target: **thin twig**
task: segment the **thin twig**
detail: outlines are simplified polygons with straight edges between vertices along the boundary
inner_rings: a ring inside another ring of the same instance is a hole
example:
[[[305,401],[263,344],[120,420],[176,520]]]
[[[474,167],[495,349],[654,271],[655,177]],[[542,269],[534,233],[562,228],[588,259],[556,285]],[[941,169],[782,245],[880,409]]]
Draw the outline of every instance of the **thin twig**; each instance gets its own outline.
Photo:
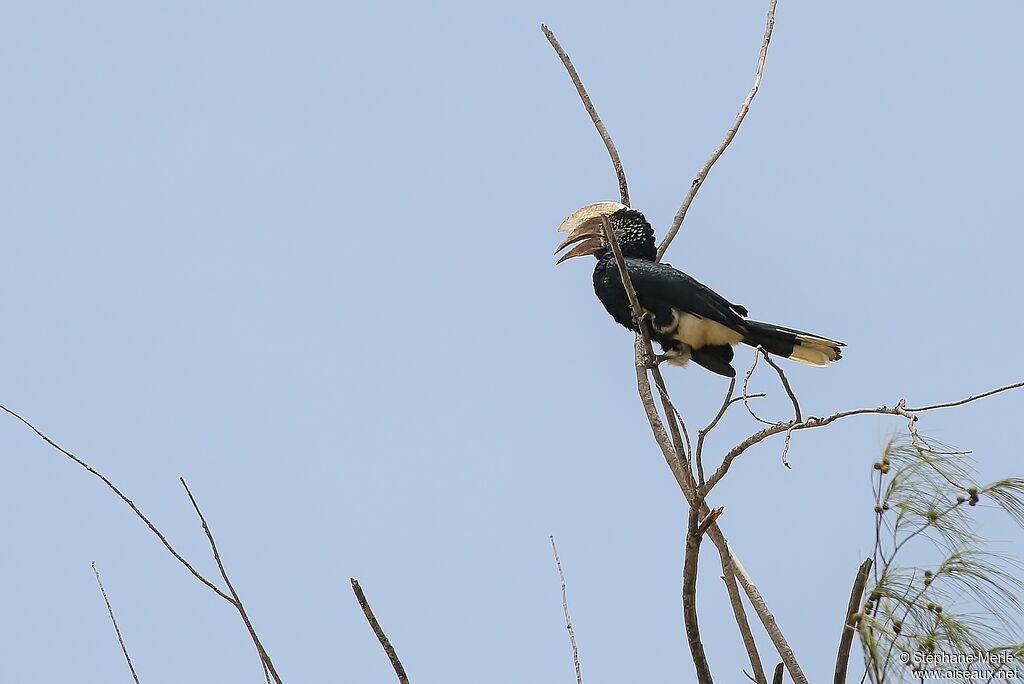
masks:
[[[1024,381],[1021,381],[984,392],[977,395],[972,395],[966,398],[946,403],[928,405],[923,407],[913,408],[907,408],[906,410],[911,413],[947,408],[955,407],[959,406],[1006,391],[1024,387]]]
[[[12,416],[28,427],[38,436],[50,446],[69,458],[88,472],[99,479],[112,491],[131,508],[176,560],[180,562],[195,578],[208,587],[220,597],[228,602],[232,601],[231,597],[203,575],[172,546],[164,535],[139,508],[136,504],[105,476],[79,457],[64,448],[54,441],[29,421],[8,407],[0,405],[0,409]]]
[[[388,638],[383,631],[372,610],[358,581],[354,578],[350,578],[352,589],[363,612],[375,635],[382,646],[401,684],[410,684],[404,668]]]
[[[114,628],[119,644],[132,676],[136,684],[140,684],[139,678],[134,667],[120,630],[108,596],[95,562],[93,561],[91,565],[97,582]]]
[[[757,64],[753,86],[741,106],[737,115],[722,141],[704,164],[691,183],[690,188],[674,218],[671,226],[657,251],[657,260],[660,261],[678,232],[689,208],[695,196],[711,169],[735,137],[743,121],[758,90],[764,70],[767,53],[772,35],[777,0],[771,0],[769,7],[764,36]]]
[[[793,653],[755,584],[738,558],[730,548],[731,559],[737,579],[746,592],[749,599],[790,674],[795,684],[807,684],[807,680],[795,658]]]
[[[777,364],[774,361],[763,347],[758,348],[766,361],[776,372],[779,376],[784,388],[792,403],[794,409],[795,421],[798,422],[802,421],[802,415],[798,400],[782,368]]]
[[[785,390],[791,401],[794,409],[794,420],[797,424],[802,421],[802,415],[798,400],[782,368],[774,362],[767,352],[762,346],[757,349],[764,357],[766,361],[777,373]],[[787,456],[790,447],[792,434],[792,427],[785,434],[784,446],[781,458],[783,464],[786,468],[790,468]]]
[[[595,107],[567,53],[561,46],[554,34],[546,25],[542,24],[541,29],[547,39],[561,60],[574,84],[584,106],[606,147],[615,171],[619,187],[621,203],[629,206],[629,196],[626,178],[619,155],[612,139],[601,119]]]
[[[576,676],[577,684],[583,683],[577,645],[574,628],[572,622],[567,599],[567,585],[553,535],[549,537],[551,544],[559,576],[560,581],[563,611],[569,636]]]
[[[873,562],[870,556],[859,566],[851,592],[840,641],[837,657],[834,678],[834,684],[845,684],[854,633],[857,631],[857,626],[854,622],[854,615],[858,612],[865,587]]]
[[[913,414],[965,404],[1003,392],[1024,387],[1024,382],[1017,382],[951,403],[929,405],[918,408],[906,408],[902,399],[893,407],[883,406],[871,408],[861,408],[841,411],[826,417],[809,417],[801,421],[785,421],[767,427],[751,435],[728,452],[719,467],[708,479],[702,490],[706,494],[722,479],[735,459],[751,447],[771,436],[786,432],[823,427],[841,419],[861,415],[893,415],[905,418],[914,418]]]
[[[231,602],[238,612],[251,638],[265,669],[269,671],[276,684],[283,684],[270,657],[259,638],[248,615],[245,607],[230,579],[222,560],[214,537],[205,517],[184,478],[179,478],[196,513],[200,520],[204,532],[208,540],[214,559],[224,581],[231,595]]]
[[[749,414],[757,421],[766,425],[775,425],[772,421],[762,418],[753,411],[749,404],[748,400],[750,396],[748,393],[748,388],[749,382],[758,364],[760,355],[755,351],[752,364],[745,374],[742,386],[742,399],[745,407]]]
[[[747,677],[757,684],[767,684],[765,674],[749,624],[736,581],[735,572],[725,544],[715,544],[719,551],[722,570],[721,578],[725,584],[734,616],[755,675]],[[713,541],[717,538],[725,540],[720,531],[716,534],[709,530],[709,535]]]

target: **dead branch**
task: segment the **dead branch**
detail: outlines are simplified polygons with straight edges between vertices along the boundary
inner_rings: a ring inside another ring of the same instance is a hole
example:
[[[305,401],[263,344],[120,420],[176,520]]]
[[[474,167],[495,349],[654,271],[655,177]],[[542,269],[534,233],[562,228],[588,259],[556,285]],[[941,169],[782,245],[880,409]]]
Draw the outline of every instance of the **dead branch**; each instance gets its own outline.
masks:
[[[849,660],[850,659],[853,636],[857,629],[854,618],[860,607],[861,600],[873,561],[869,556],[859,567],[853,584],[841,635],[834,676],[834,684],[845,684]]]
[[[698,522],[699,506],[691,504],[688,519],[682,579],[682,603],[684,626],[693,661],[695,665],[697,681],[701,684],[712,684],[713,679],[701,639],[700,634],[696,600],[696,587],[699,550],[703,534],[700,530],[702,523]],[[713,512],[707,515],[708,525],[714,521]]]
[[[767,684],[764,671],[742,602],[736,582],[735,571],[732,565],[731,559],[725,548],[725,543],[715,544],[719,551],[722,570],[721,578],[725,584],[733,612],[754,673],[752,680],[757,684]],[[716,536],[724,540],[720,532],[716,535],[709,530],[709,536],[714,540]]]
[[[273,678],[277,684],[283,684],[270,657],[259,638],[249,617],[246,609],[231,581],[222,560],[214,537],[205,517],[184,478],[179,478],[196,513],[200,520],[204,532],[208,540],[214,559],[224,581],[231,595],[230,603],[236,608],[251,638],[265,669]]]
[[[352,589],[363,612],[375,635],[382,646],[398,678],[399,684],[410,684],[404,668],[388,638],[383,631],[372,610],[358,581],[354,578],[350,578]]]
[[[166,537],[149,519],[134,502],[130,499],[109,479],[82,459],[58,444],[25,418],[8,407],[0,405],[0,409],[12,416],[28,427],[46,443],[73,461],[92,475],[99,479],[122,500],[126,503],[154,534],[173,557],[181,563],[194,577],[238,610],[256,647],[266,674],[272,675],[277,684],[282,684],[270,658],[257,636],[244,607],[233,587],[223,566],[214,540],[207,524],[195,500],[183,479],[181,481],[201,521],[211,546],[215,559],[230,593],[225,592],[203,575],[170,544]]]
[[[610,135],[599,116],[595,107],[568,55],[561,46],[554,34],[546,25],[542,24],[541,29],[547,39],[563,63],[581,99],[584,106],[606,147],[615,171],[619,187],[621,204],[630,205],[627,183],[621,160]]]
[[[764,36],[757,64],[753,86],[744,100],[737,115],[722,141],[701,168],[692,181],[690,188],[674,218],[670,228],[657,251],[657,260],[661,260],[676,235],[695,196],[711,169],[735,137],[759,88],[764,69],[768,49],[772,36],[777,0],[771,0],[769,7]]]
[[[744,589],[765,629],[780,655],[795,684],[807,684],[807,680],[802,671],[793,653],[755,584],[731,548],[729,548],[730,557],[736,574],[736,578]]]
[[[742,386],[742,400],[749,415],[758,422],[767,425],[774,425],[772,421],[762,418],[753,411],[748,401],[751,397],[748,393],[749,382],[758,364],[760,356],[755,351],[752,364],[745,374]]]
[[[577,684],[583,683],[577,645],[575,635],[567,600],[567,589],[566,582],[553,535],[549,537],[551,544],[559,576],[560,581],[563,611],[570,640],[576,676]]]
[[[861,408],[838,412],[826,417],[809,417],[801,421],[783,421],[767,427],[749,436],[728,452],[719,467],[711,476],[702,489],[706,494],[724,477],[732,463],[746,450],[773,435],[800,430],[823,427],[841,419],[861,415],[893,415],[905,418],[911,425],[916,422],[917,413],[962,405],[1008,391],[1024,387],[1024,382],[1017,382],[949,403],[928,405],[923,407],[909,408],[905,407],[905,400],[901,399],[894,407],[883,406],[871,408]]]
[[[168,551],[179,562],[197,579],[226,601],[231,602],[231,597],[203,575],[173,547],[162,533],[139,508],[136,504],[105,476],[79,457],[59,445],[26,419],[6,406],[0,405],[1,409],[21,422],[28,427],[38,436],[50,446],[69,458],[88,472],[99,479],[112,491],[131,508],[138,518],[142,520]]]
[[[136,684],[141,684],[133,664],[120,630],[111,604],[95,562],[91,562],[91,566],[113,625],[117,638],[133,679]]]
[[[777,364],[774,361],[763,347],[758,347],[758,351],[762,354],[766,361],[777,373],[786,392],[792,403],[794,410],[794,420],[798,422],[802,421],[802,415],[798,400],[782,368]]]
[[[681,491],[688,502],[694,501],[697,494],[695,485],[678,458],[656,408],[645,363],[646,359],[642,336],[638,334],[635,345],[635,362],[638,392],[655,439]],[[735,568],[738,560],[717,523],[712,523],[708,530],[708,535],[723,556],[722,567],[726,577],[739,578]],[[737,624],[752,663],[758,663],[753,667],[763,673],[750,628],[741,604],[733,600],[733,609]],[[763,608],[764,601],[749,575],[745,574],[741,584],[756,610],[755,598]],[[787,651],[798,672],[800,671],[791,650],[778,627],[774,625],[773,643]],[[807,679],[794,677],[795,684],[807,684]],[[701,504],[701,512],[706,515],[709,511],[706,504]]]
[[[1024,381],[1022,381],[990,390],[976,395],[972,395],[966,398],[946,403],[933,404],[922,407],[906,408],[906,412],[914,413],[947,408],[956,407],[984,398],[1003,392],[1024,387]]]

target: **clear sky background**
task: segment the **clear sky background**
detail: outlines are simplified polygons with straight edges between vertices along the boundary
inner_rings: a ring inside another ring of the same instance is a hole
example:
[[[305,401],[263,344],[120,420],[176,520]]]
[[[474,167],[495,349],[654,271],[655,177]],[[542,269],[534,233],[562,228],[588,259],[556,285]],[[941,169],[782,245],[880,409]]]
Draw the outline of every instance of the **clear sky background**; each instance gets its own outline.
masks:
[[[219,539],[225,560],[282,675],[289,682],[388,682],[394,676],[350,593],[348,577],[358,577],[415,682],[572,682],[574,678],[548,535],[555,534],[565,567],[586,682],[693,681],[679,606],[684,508],[635,397],[631,335],[611,322],[591,292],[590,259],[553,267],[558,223],[582,203],[618,196],[607,155],[538,24],[548,22],[571,53],[620,149],[637,205],[663,234],[695,171],[718,143],[751,84],[767,2],[663,3],[173,3],[12,3],[0,25],[0,287],[4,288],[0,399],[113,478],[203,571],[217,573],[177,477],[187,477]],[[1021,6],[1018,2],[782,2],[762,88],[743,128],[702,189],[667,259],[765,319],[838,337],[850,344],[845,360],[825,370],[786,365],[807,414],[822,415],[845,408],[947,400],[1024,378],[1020,296]],[[5,416],[0,422],[0,615],[0,681],[20,683],[129,681],[88,563],[97,561],[144,683],[262,681],[260,664],[234,611],[193,579],[103,485]],[[765,595],[813,682],[830,677],[850,582],[873,540],[869,472],[897,420],[870,416],[795,437],[786,471],[779,438],[747,453],[715,495],[723,527]],[[1019,472],[1022,395],[1008,395],[923,419],[923,432],[977,453],[982,480]],[[705,644],[722,681],[740,681],[744,659],[708,545],[699,585]],[[707,421],[725,391],[722,379],[694,367],[667,370],[672,391],[693,427]],[[754,379],[765,414],[785,416],[786,399],[767,374]],[[719,454],[755,428],[738,410],[711,445]],[[1007,550],[1020,547],[1021,531],[989,515],[985,530]]]

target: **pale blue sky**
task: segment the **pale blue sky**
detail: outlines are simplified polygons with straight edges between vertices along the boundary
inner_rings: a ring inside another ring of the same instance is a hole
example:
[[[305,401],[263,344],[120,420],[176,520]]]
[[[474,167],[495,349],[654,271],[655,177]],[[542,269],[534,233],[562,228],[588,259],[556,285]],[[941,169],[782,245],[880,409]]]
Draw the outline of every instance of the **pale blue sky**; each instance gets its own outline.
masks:
[[[0,398],[117,481],[202,569],[216,572],[176,477],[189,479],[280,672],[288,682],[392,681],[393,675],[348,589],[348,577],[358,576],[415,682],[572,682],[573,672],[547,535],[559,540],[587,682],[693,681],[678,604],[684,509],[634,395],[631,336],[608,318],[591,292],[590,262],[554,266],[555,227],[573,208],[617,195],[607,156],[538,24],[548,22],[571,53],[622,153],[634,200],[663,234],[693,174],[720,139],[751,83],[767,2],[437,4],[348,3],[10,3],[0,26],[0,219],[4,330]],[[1014,2],[782,2],[762,88],[744,127],[701,191],[667,259],[765,319],[838,337],[851,345],[844,361],[826,370],[786,366],[809,415],[858,406],[951,399],[1024,377],[1020,291],[1020,37],[1024,6]],[[9,418],[2,420],[0,682],[123,682],[129,680],[88,564],[97,560],[144,683],[261,681],[260,665],[234,612],[191,578],[110,492]],[[780,466],[778,440],[749,452],[716,494],[724,527],[776,613],[813,682],[829,677],[852,574],[872,543],[869,466],[897,421],[867,417],[794,438],[791,472]],[[923,431],[977,454],[984,479],[1019,471],[1021,396],[1008,396],[924,419]],[[743,659],[710,551],[700,583],[705,644],[722,681],[740,681]],[[698,368],[666,370],[677,401],[695,426],[717,409],[724,383]],[[725,449],[753,429],[738,411],[712,446]],[[753,384],[773,392],[763,411],[782,416],[786,400],[766,375]],[[1013,547],[1020,530],[994,522],[986,530]]]

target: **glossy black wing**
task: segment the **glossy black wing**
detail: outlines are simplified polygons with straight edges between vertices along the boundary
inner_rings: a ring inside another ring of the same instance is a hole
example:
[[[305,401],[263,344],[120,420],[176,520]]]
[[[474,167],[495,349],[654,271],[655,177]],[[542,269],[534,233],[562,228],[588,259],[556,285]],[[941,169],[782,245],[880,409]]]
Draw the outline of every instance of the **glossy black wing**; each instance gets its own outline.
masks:
[[[640,303],[647,308],[655,308],[660,304],[666,304],[683,311],[718,322],[728,327],[743,332],[747,329],[741,313],[745,315],[746,311],[743,307],[733,304],[700,282],[668,265],[654,261],[626,258],[626,267]]]

